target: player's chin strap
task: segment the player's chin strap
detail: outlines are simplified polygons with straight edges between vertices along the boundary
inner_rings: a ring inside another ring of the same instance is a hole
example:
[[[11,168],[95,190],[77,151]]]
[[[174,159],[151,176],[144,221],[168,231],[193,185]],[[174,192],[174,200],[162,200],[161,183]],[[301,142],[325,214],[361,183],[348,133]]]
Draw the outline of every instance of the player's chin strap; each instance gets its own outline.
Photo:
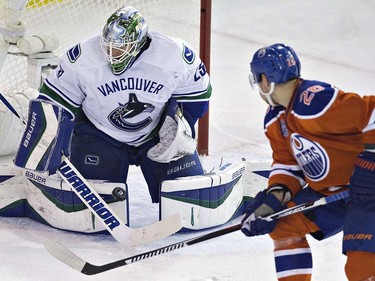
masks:
[[[271,82],[270,84],[270,88],[269,92],[266,92],[268,93],[262,91],[261,87],[258,87],[260,93],[264,96],[265,96],[269,104],[269,105],[273,106],[277,106],[276,105],[273,101],[271,97],[271,96],[274,91],[275,86],[275,82]]]
[[[274,91],[275,86],[275,82],[271,82],[270,87],[270,89],[268,93],[263,92],[257,81],[257,80],[253,74],[249,74],[248,78],[249,80],[250,85],[252,89],[258,89],[259,92],[264,96],[265,96],[270,106],[276,106],[271,97],[271,95]]]

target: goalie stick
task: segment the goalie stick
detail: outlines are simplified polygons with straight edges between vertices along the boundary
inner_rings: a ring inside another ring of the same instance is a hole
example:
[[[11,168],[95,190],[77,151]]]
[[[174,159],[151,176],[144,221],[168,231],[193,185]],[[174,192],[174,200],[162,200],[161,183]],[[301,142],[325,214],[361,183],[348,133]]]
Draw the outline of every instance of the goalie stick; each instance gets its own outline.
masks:
[[[62,158],[62,162],[58,170],[58,173],[82,201],[91,211],[95,216],[105,227],[112,236],[121,244],[127,246],[135,246],[143,244],[166,237],[176,232],[182,228],[182,222],[179,213],[150,225],[139,228],[130,228],[125,225],[111,209],[108,205],[87,181],[83,177],[73,165],[67,157],[63,155]]]
[[[3,95],[4,94],[0,93],[0,99],[7,108],[25,125],[26,125],[26,123],[24,119],[20,116],[14,108]]]
[[[111,209],[108,205],[94,189],[84,178],[74,166],[67,157],[63,155],[62,158],[62,162],[57,172],[81,200],[90,210],[95,216],[105,227],[112,236],[121,244],[125,246],[136,246],[160,239],[164,238],[179,231],[182,227],[181,215],[176,214],[160,221],[154,223],[150,225],[139,228],[130,228],[123,222],[118,217]],[[0,92],[0,98],[7,108],[25,124],[26,124],[23,119]]]
[[[199,243],[217,237],[240,230],[243,224],[236,224],[204,235],[199,237],[179,242],[150,251],[109,263],[101,265],[94,265],[84,260],[72,252],[64,245],[56,241],[46,241],[45,246],[49,253],[62,262],[74,269],[86,275],[93,275],[113,269],[156,256]],[[349,197],[349,191],[345,191],[340,193],[321,198],[315,201],[303,203],[268,216],[267,218],[276,219],[311,209],[320,206],[328,204]]]

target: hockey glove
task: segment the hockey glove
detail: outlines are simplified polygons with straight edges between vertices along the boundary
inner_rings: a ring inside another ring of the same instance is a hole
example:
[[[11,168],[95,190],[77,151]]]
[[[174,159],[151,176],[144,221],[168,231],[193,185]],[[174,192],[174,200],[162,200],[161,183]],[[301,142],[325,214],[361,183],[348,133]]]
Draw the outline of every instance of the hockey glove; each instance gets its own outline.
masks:
[[[162,163],[168,163],[179,159],[186,155],[194,154],[196,147],[196,141],[194,138],[194,130],[188,122],[177,105],[177,102],[173,99],[171,99],[168,104],[167,112],[163,123],[159,131],[159,137],[160,141],[148,151],[147,155],[151,160]]]
[[[55,173],[61,163],[61,158],[62,154],[68,156],[70,153],[70,146],[74,125],[74,115],[60,106],[52,102],[40,99],[35,99],[30,102],[28,122],[16,155],[14,162],[16,166],[40,172],[48,172],[50,175]]]
[[[247,236],[252,236],[261,235],[269,233],[273,231],[276,225],[276,221],[265,217],[285,209],[285,207],[283,203],[289,201],[291,197],[291,194],[288,188],[284,186],[275,186],[266,190],[259,192],[254,199],[253,203],[247,209],[244,216],[241,221],[242,225],[241,231]],[[272,193],[276,191],[282,192],[282,202]]]
[[[359,155],[355,164],[355,168],[350,180],[350,196],[351,200],[354,204],[358,204],[367,202],[375,199],[375,153],[365,151]]]

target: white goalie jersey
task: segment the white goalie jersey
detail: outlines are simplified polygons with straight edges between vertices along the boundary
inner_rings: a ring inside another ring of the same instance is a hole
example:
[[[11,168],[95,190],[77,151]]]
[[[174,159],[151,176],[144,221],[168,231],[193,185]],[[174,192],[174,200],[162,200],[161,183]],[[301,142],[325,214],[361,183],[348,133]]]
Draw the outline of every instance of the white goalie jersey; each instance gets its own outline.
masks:
[[[151,42],[146,50],[142,52],[133,65],[120,75],[114,75],[107,60],[100,48],[100,35],[96,35],[70,49],[63,55],[60,65],[45,81],[45,85],[74,107],[81,107],[88,118],[96,127],[118,141],[132,145],[138,146],[148,140],[150,134],[159,122],[166,103],[171,97],[175,97],[179,102],[199,102],[208,100],[210,88],[209,79],[203,64],[193,49],[184,40],[168,37],[157,32],[148,32]]]

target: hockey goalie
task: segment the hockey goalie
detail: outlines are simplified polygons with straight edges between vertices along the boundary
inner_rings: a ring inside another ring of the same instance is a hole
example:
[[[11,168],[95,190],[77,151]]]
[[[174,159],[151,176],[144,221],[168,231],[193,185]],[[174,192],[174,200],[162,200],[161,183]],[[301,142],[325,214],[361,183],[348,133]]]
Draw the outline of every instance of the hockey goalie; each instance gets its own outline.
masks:
[[[36,97],[32,97],[26,106],[23,99],[3,99],[1,125],[2,150],[4,164],[0,168],[0,216],[26,216],[60,229],[88,233],[105,231],[103,220],[87,208],[87,204],[97,206],[85,199],[86,193],[81,198],[73,188],[74,183],[62,179],[61,162],[63,157],[70,160],[72,164],[94,188],[121,220],[129,224],[127,176],[130,165],[139,166],[146,181],[152,203],[159,203],[161,220],[176,213],[181,215],[183,228],[197,230],[223,224],[242,213],[247,199],[243,176],[246,171],[245,163],[229,164],[212,174],[205,174],[196,149],[194,125],[206,112],[211,94],[210,80],[203,63],[189,44],[183,40],[169,37],[154,31],[149,31],[146,21],[138,10],[128,6],[115,11],[107,20],[101,33],[87,39],[66,51],[54,69],[43,82]],[[22,116],[27,116],[27,126],[22,125]]]

